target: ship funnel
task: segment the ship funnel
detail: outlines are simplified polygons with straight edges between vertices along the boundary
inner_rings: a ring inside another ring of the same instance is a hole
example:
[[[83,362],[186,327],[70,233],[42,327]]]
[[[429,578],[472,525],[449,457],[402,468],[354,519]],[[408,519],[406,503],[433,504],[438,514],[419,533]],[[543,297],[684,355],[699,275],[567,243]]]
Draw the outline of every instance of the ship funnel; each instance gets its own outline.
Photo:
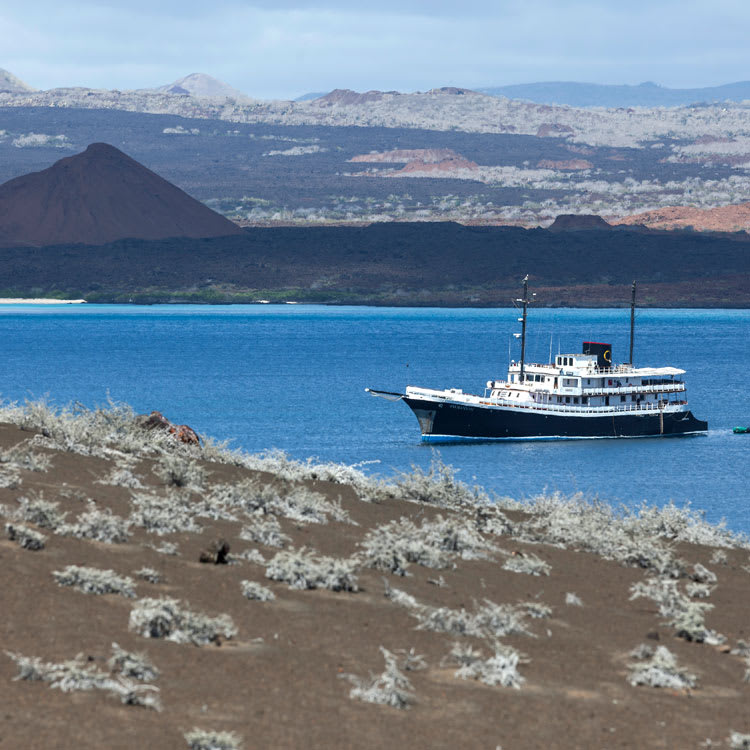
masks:
[[[597,356],[597,366],[601,368],[607,368],[612,366],[612,360],[611,345],[607,343],[585,341],[583,344],[583,354],[591,354]]]

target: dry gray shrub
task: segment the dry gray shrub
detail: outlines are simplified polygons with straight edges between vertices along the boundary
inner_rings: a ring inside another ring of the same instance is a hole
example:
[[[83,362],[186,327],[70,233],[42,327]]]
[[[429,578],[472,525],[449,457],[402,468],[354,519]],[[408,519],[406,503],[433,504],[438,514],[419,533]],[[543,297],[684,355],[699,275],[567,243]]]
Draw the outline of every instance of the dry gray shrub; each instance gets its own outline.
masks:
[[[663,575],[678,577],[684,572],[684,564],[674,556],[673,548],[648,524],[638,525],[638,517],[628,516],[629,511],[623,510],[619,513],[605,503],[598,501],[587,501],[580,493],[568,498],[556,493],[535,498],[525,509],[532,517],[514,525],[513,534],[523,541],[544,543],[587,551],[608,559],[615,560],[625,565],[652,569]]]
[[[184,737],[190,749],[191,750],[239,750],[241,747],[241,737],[235,733],[222,731],[206,730],[195,728],[189,732],[184,733]]]
[[[643,685],[654,687],[662,687],[679,690],[693,688],[696,683],[696,677],[677,665],[676,657],[665,646],[658,646],[650,658],[631,664],[628,681],[632,686]]]
[[[532,553],[524,553],[510,556],[507,558],[502,567],[504,570],[536,576],[549,575],[550,565],[540,558]]]
[[[93,503],[89,503],[88,510],[78,516],[74,524],[64,524],[60,529],[60,534],[107,543],[126,543],[130,536],[129,530],[130,521],[112,513],[109,508],[99,509]]]
[[[709,585],[715,585],[717,582],[717,576],[712,572],[699,563],[695,563],[692,574],[691,572],[688,576],[692,581]]]
[[[31,494],[29,498],[23,497],[16,498],[21,507],[16,511],[21,520],[31,523],[42,528],[48,529],[54,532],[64,525],[67,512],[60,511],[58,502],[44,500],[43,492]]]
[[[691,598],[696,598],[696,599],[709,597],[712,592],[714,587],[708,585],[704,583],[688,582],[685,587],[687,595]]]
[[[52,464],[50,457],[46,454],[35,452],[26,444],[23,443],[4,450],[0,450],[0,466],[12,469],[21,469],[36,472],[47,472]]]
[[[750,683],[750,656],[747,656],[745,659],[746,670],[744,675],[743,678],[743,682],[748,683]]]
[[[277,519],[273,516],[266,516],[255,514],[251,519],[251,523],[243,527],[240,533],[240,538],[246,541],[257,542],[268,546],[280,548],[291,542],[291,538],[282,532],[281,527]]]
[[[173,556],[178,554],[179,550],[177,543],[162,541],[158,545],[152,544],[145,544],[144,546],[161,554]]]
[[[110,594],[118,594],[130,598],[135,598],[134,582],[132,578],[125,576],[120,576],[113,571],[83,566],[69,565],[61,571],[53,571],[53,576],[58,584],[62,586],[70,586],[84,593],[99,595]]]
[[[743,640],[742,639],[738,639],[736,646],[729,652],[733,655],[737,655],[745,657],[750,657],[750,645]]]
[[[206,471],[192,456],[176,453],[163,453],[156,461],[153,467],[153,473],[169,486],[198,490],[202,489],[207,477]]]
[[[523,621],[530,614],[526,605],[497,604],[489,600],[485,599],[481,605],[475,603],[475,610],[470,612],[463,608],[456,610],[445,607],[435,607],[418,602],[414,597],[398,589],[391,587],[385,580],[385,595],[395,603],[406,608],[413,617],[418,620],[417,629],[466,636],[501,638],[510,635],[533,635],[527,628]],[[535,607],[547,610],[544,606],[533,603]],[[548,612],[537,616],[548,616]]]
[[[244,580],[240,582],[243,594],[247,599],[263,602],[271,601],[275,600],[275,596],[271,590],[254,581]]]
[[[0,488],[9,489],[18,489],[22,482],[18,470],[14,467],[6,467],[0,466]]]
[[[710,560],[710,564],[723,565],[728,565],[728,555],[724,550],[720,549],[713,550]]]
[[[189,494],[170,488],[164,496],[146,493],[135,493],[132,498],[132,503],[134,507],[128,520],[132,525],[144,528],[148,532],[160,535],[183,532],[201,532],[202,528],[195,520],[195,507],[192,502]]]
[[[112,675],[98,670],[95,665],[86,661],[82,654],[77,655],[74,659],[59,663],[44,662],[37,657],[27,657],[23,655],[5,652],[17,664],[19,672],[15,679],[20,680],[42,681],[64,692],[97,690],[101,690],[120,699],[123,704],[140,706],[159,711],[161,706],[158,694],[159,690],[156,686],[140,684],[122,675]]]
[[[439,515],[433,520],[423,520],[420,527],[405,517],[371,529],[360,544],[363,549],[363,563],[368,566],[403,576],[409,564],[414,563],[437,569],[450,567],[458,554],[465,559],[474,559],[486,556],[493,546],[478,533],[471,522],[464,518],[444,518]]]
[[[149,567],[144,567],[134,572],[134,575],[138,578],[154,584],[164,583],[166,579],[159,571]]]
[[[129,629],[144,637],[161,638],[178,643],[192,643],[196,645],[203,645],[223,638],[230,639],[238,632],[230,616],[223,614],[213,618],[193,611],[176,599],[164,597],[158,599],[146,598],[138,600],[131,611],[129,621]]]
[[[41,433],[39,442],[49,447],[69,452],[106,457],[124,454],[147,455],[164,451],[173,451],[181,447],[166,431],[152,431],[144,430],[138,417],[129,406],[109,401],[106,406],[91,410],[80,404],[59,408],[53,407],[44,401],[27,401],[22,408],[13,403],[0,408],[0,421],[8,421],[28,430],[34,430]]]
[[[728,739],[730,750],[750,750],[750,734],[743,734],[732,731]]]
[[[398,649],[394,652],[400,658],[401,668],[405,671],[417,671],[428,668],[423,655],[417,654],[412,646],[408,651],[404,649]]]
[[[354,592],[358,591],[356,571],[357,561],[351,558],[336,558],[320,555],[303,547],[297,550],[292,549],[277,553],[267,564],[266,575],[269,579],[286,582],[294,589],[309,589],[324,588],[329,590]]]
[[[629,652],[629,655],[637,659],[647,659],[652,657],[654,653],[654,647],[644,643],[642,643]]]
[[[112,486],[118,486],[133,489],[143,489],[144,487],[138,476],[133,473],[132,468],[132,462],[129,457],[124,460],[117,461],[111,472],[101,479],[97,480],[97,483]]]
[[[7,523],[5,526],[9,540],[14,541],[24,549],[35,551],[43,549],[45,545],[46,537],[40,533],[23,525]]]
[[[713,608],[711,604],[694,602],[678,589],[677,581],[652,576],[644,582],[637,582],[631,586],[631,600],[641,597],[650,598],[658,604],[661,616],[666,618],[667,622],[676,629],[678,636],[690,641],[705,642],[714,645],[724,642],[725,638],[719,634],[707,628],[704,619],[705,613]]]
[[[330,501],[323,495],[304,486],[297,486],[285,481],[269,484],[253,479],[247,479],[237,483],[213,486],[204,496],[204,502],[212,506],[243,511],[252,516],[260,513],[288,518],[301,523],[326,523],[330,516],[332,520],[352,523],[347,513],[341,506],[340,501]]]
[[[394,480],[376,482],[372,481],[358,490],[361,499],[372,502],[381,502],[385,500],[393,500],[429,504],[445,508],[474,508],[479,505],[490,505],[490,499],[482,489],[476,486],[470,487],[456,478],[454,469],[435,458],[426,472],[418,466],[412,466],[411,472],[398,472]]]
[[[264,565],[266,564],[266,561],[262,554],[256,549],[247,549],[237,555],[237,559],[241,559],[255,564]]]
[[[463,679],[474,679],[491,686],[498,686],[514,688],[518,689],[525,680],[518,672],[517,668],[521,658],[519,652],[511,647],[494,641],[494,654],[487,659],[483,659],[481,651],[475,650],[469,645],[463,646],[459,643],[455,643],[449,655],[449,660],[460,665],[455,675]]]
[[[533,601],[521,602],[517,605],[517,608],[523,610],[527,615],[533,619],[541,619],[550,617],[552,613],[552,609],[548,606],[539,602]]]
[[[158,679],[160,672],[144,653],[129,652],[121,648],[118,644],[113,642],[112,645],[112,655],[108,661],[107,664],[112,672],[121,674],[126,677],[131,677],[140,681],[149,682]]]
[[[572,592],[567,592],[565,598],[565,604],[569,606],[579,606],[579,607],[583,606],[583,602],[576,594]]]
[[[380,650],[385,660],[385,670],[379,675],[370,674],[369,678],[361,678],[355,675],[347,674],[341,676],[351,682],[354,686],[350,692],[350,698],[372,703],[386,705],[401,709],[407,709],[414,701],[413,687],[409,680],[399,667],[398,659],[396,655],[381,646]]]

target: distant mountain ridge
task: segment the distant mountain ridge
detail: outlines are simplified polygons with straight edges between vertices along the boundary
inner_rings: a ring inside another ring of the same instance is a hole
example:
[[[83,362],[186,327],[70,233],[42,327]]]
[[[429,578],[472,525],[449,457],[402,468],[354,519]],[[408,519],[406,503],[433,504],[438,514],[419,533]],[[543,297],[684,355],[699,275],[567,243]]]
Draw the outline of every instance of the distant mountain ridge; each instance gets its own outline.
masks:
[[[59,160],[49,168],[9,180],[0,186],[0,246],[42,246],[75,243],[94,245],[130,238],[151,240],[182,237],[196,238],[219,237],[243,233],[240,228],[114,147],[104,143],[93,143],[83,153]]]
[[[191,96],[199,98],[223,98],[248,101],[252,99],[248,95],[209,75],[202,73],[193,73],[177,80],[172,83],[157,87],[153,89],[144,89],[144,91],[150,91]]]
[[[738,102],[750,100],[750,80],[710,87],[682,89],[663,87],[652,82],[645,82],[638,85],[615,85],[560,81],[477,88],[479,92],[494,96],[531,101],[535,103],[565,105],[577,107],[666,107],[685,106],[698,103],[709,103],[727,101]]]
[[[36,91],[35,89],[28,85],[10,72],[4,69],[0,68],[0,93],[24,93]]]

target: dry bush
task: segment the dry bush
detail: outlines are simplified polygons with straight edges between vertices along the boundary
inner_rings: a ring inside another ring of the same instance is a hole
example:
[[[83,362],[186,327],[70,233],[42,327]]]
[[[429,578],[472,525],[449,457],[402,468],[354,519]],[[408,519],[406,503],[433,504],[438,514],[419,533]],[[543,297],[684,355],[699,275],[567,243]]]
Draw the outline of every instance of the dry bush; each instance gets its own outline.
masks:
[[[486,599],[480,604],[476,604],[473,613],[463,608],[456,610],[445,607],[435,607],[421,603],[409,594],[392,587],[385,580],[385,595],[395,603],[406,608],[413,617],[419,621],[416,629],[465,636],[501,638],[510,635],[533,635],[525,625],[524,619],[531,614],[526,604],[516,605],[498,604]],[[548,616],[551,610],[543,605],[533,603],[536,609],[535,616]]]
[[[126,543],[130,536],[129,530],[130,521],[113,514],[109,508],[99,509],[93,503],[89,503],[88,510],[78,516],[74,524],[64,524],[60,529],[61,534],[108,543]]]
[[[161,554],[173,556],[178,554],[179,550],[178,545],[172,542],[162,541],[158,545],[152,544],[145,544],[144,546]]]
[[[724,642],[725,638],[719,634],[707,628],[704,619],[705,613],[714,607],[710,604],[695,602],[680,592],[676,581],[657,577],[650,577],[644,582],[637,582],[631,586],[631,600],[641,597],[652,598],[659,606],[659,610],[662,617],[666,618],[667,622],[676,629],[678,636],[690,641],[705,642],[714,645]]]
[[[643,685],[654,687],[661,687],[680,690],[693,688],[696,683],[696,677],[677,665],[676,657],[664,646],[658,646],[650,657],[630,665],[630,673],[627,680],[632,686]]]
[[[134,575],[138,578],[153,584],[164,583],[166,579],[159,571],[149,567],[144,567],[134,572]]]
[[[695,598],[697,599],[709,597],[712,592],[714,587],[708,585],[703,583],[689,582],[685,586],[686,593],[691,598]]]
[[[86,661],[82,654],[77,655],[74,659],[59,663],[44,662],[37,657],[27,657],[21,654],[5,652],[15,662],[19,670],[16,680],[42,681],[63,692],[101,690],[120,699],[121,703],[149,708],[159,711],[161,707],[157,687],[138,683],[122,675],[112,675],[98,670],[95,665]]]
[[[194,458],[187,455],[176,453],[163,453],[156,461],[153,467],[153,473],[169,486],[197,490],[202,489],[207,477],[206,471]]]
[[[247,549],[237,555],[235,559],[239,559],[256,564],[265,566],[266,561],[262,554],[256,549]]]
[[[241,740],[240,736],[232,732],[217,731],[195,728],[189,732],[184,733],[184,737],[190,749],[191,750],[240,750],[241,746]]]
[[[155,680],[159,677],[159,671],[148,658],[145,654],[141,653],[129,652],[123,649],[116,643],[112,643],[112,655],[108,661],[107,664],[112,672],[121,674],[126,677],[131,677],[140,681],[147,682]]]
[[[521,553],[507,557],[502,567],[504,570],[536,576],[549,575],[550,565],[537,556],[531,553]]]
[[[565,604],[569,606],[583,606],[583,602],[576,594],[572,592],[567,592],[565,598]]]
[[[26,470],[34,472],[47,472],[52,464],[50,457],[46,454],[35,452],[26,444],[20,444],[4,450],[0,450],[0,466],[7,469],[11,469]]]
[[[214,486],[204,496],[203,501],[210,506],[230,510],[241,510],[253,517],[260,513],[288,518],[300,523],[326,523],[329,518],[338,521],[351,522],[339,501],[328,500],[325,496],[306,487],[293,485],[286,481],[271,484],[252,479],[246,479],[236,483]]]
[[[247,541],[260,543],[268,546],[280,548],[291,542],[291,538],[282,532],[281,527],[277,519],[273,516],[265,516],[256,514],[251,517],[251,523],[243,527],[240,533],[240,539]]]
[[[148,532],[160,535],[183,532],[201,532],[202,528],[195,520],[195,507],[191,501],[190,495],[170,487],[165,496],[146,493],[135,493],[132,498],[132,503],[134,507],[128,520],[132,525],[144,528]]]
[[[131,611],[129,621],[129,629],[144,637],[161,638],[178,643],[190,643],[201,645],[217,641],[221,638],[231,639],[238,631],[228,614],[212,617],[193,611],[176,599],[164,597],[158,599],[146,598],[138,600]]]
[[[372,703],[386,705],[401,709],[407,709],[414,701],[413,687],[408,679],[399,667],[397,656],[381,646],[380,650],[385,660],[385,670],[379,675],[370,674],[369,678],[361,678],[355,675],[347,674],[341,676],[351,682],[354,686],[350,692],[350,698]]]
[[[127,458],[124,460],[117,461],[111,472],[101,479],[97,480],[97,483],[112,486],[118,486],[133,489],[143,489],[144,487],[138,476],[133,473],[132,468],[132,460]]]
[[[242,580],[240,583],[243,595],[248,599],[263,602],[271,601],[275,600],[275,596],[271,590],[254,581]]]
[[[437,517],[434,521],[424,520],[420,527],[405,517],[371,529],[360,544],[363,550],[363,563],[368,566],[403,576],[409,564],[414,563],[437,569],[450,567],[458,554],[467,559],[485,556],[492,547],[474,528],[467,519]]]
[[[717,584],[717,576],[712,572],[699,563],[696,563],[693,568],[693,572],[687,575],[691,580],[699,583],[706,584],[711,586]]]
[[[22,482],[18,470],[14,467],[0,466],[0,488],[9,489],[18,489]]]
[[[132,599],[136,596],[133,579],[126,576],[120,576],[113,571],[83,566],[69,565],[61,571],[53,571],[53,576],[58,584],[62,586],[70,586],[84,593],[99,595],[110,594],[118,594]]]
[[[14,541],[21,547],[28,550],[35,551],[43,549],[45,545],[46,537],[40,533],[23,525],[7,523],[5,526],[9,540]]]
[[[729,561],[727,553],[721,549],[717,549],[713,551],[710,560],[710,564],[723,565],[727,565]]]
[[[732,731],[727,741],[728,741],[730,750],[750,750],[750,734],[743,734]]]
[[[267,564],[266,575],[269,579],[286,582],[294,589],[310,589],[323,588],[336,591],[358,592],[356,571],[357,561],[353,559],[328,557],[320,555],[303,547],[297,550],[292,549],[277,553]]]
[[[49,530],[55,532],[64,525],[67,512],[60,511],[58,502],[44,500],[43,492],[31,494],[29,498],[23,497],[16,498],[21,507],[17,510],[17,515],[24,521]]]
[[[431,464],[429,470],[425,471],[414,465],[411,472],[398,472],[395,479],[388,481],[382,480],[378,482],[370,481],[368,485],[358,490],[362,500],[373,502],[381,502],[385,500],[393,500],[428,504],[450,509],[465,508],[474,508],[479,505],[489,505],[490,499],[482,489],[476,486],[471,487],[456,479],[454,469],[435,458]]]
[[[469,645],[454,644],[449,656],[449,660],[460,665],[455,675],[463,679],[474,679],[491,686],[509,687],[518,689],[525,680],[518,672],[517,668],[521,658],[519,652],[509,646],[496,642],[494,644],[494,654],[487,659],[483,659],[480,651],[474,649]]]

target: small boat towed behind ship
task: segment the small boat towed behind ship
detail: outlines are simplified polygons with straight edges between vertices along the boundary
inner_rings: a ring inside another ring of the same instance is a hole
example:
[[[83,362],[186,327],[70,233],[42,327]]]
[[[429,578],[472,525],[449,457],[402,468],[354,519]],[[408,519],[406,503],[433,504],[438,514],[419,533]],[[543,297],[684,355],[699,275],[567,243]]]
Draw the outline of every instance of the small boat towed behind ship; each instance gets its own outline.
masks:
[[[408,386],[404,394],[367,389],[372,395],[406,402],[417,417],[425,443],[464,440],[596,438],[621,437],[674,436],[701,433],[707,431],[707,422],[698,420],[688,408],[685,384],[681,377],[686,371],[672,367],[633,367],[633,352],[635,296],[636,285],[633,281],[631,309],[630,362],[613,366],[610,344],[598,342],[584,342],[582,353],[559,354],[548,364],[525,363],[527,309],[529,302],[527,276],[523,283],[523,298],[515,301],[523,305],[522,328],[520,361],[510,363],[507,380],[489,380],[483,395],[469,394],[455,388],[440,390]]]

